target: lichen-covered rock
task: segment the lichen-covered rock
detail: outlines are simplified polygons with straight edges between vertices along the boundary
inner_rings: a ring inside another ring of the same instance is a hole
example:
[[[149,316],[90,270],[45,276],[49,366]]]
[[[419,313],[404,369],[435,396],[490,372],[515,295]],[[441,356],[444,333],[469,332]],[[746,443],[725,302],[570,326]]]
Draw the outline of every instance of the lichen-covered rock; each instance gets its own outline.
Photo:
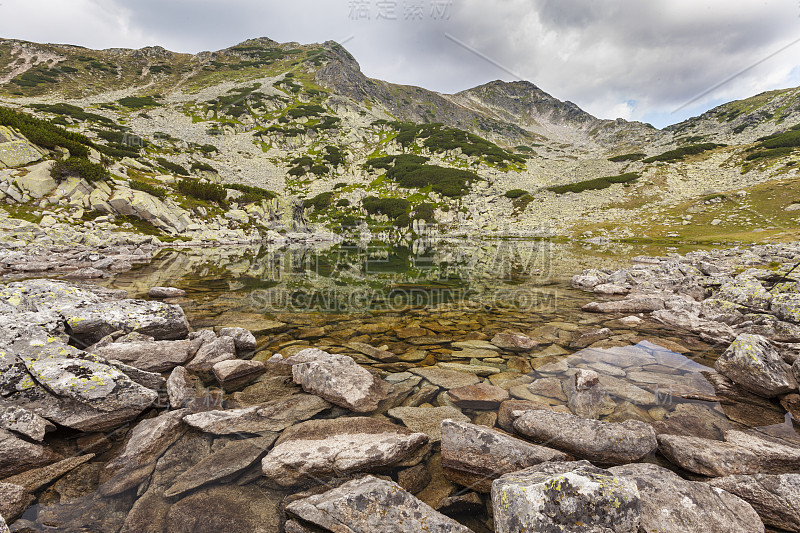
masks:
[[[291,365],[294,382],[302,386],[305,391],[319,396],[332,403],[359,413],[371,412],[377,409],[379,402],[385,399],[392,391],[392,386],[386,382],[373,376],[370,372],[358,365],[351,357],[326,353],[315,349],[312,360]],[[309,350],[305,350],[289,358],[292,363]]]
[[[285,430],[271,451],[262,461],[262,472],[272,484],[283,487],[290,487],[309,482],[392,465],[408,458],[428,442],[428,436],[387,422],[371,418],[355,417],[326,420],[314,420],[302,423]]]
[[[546,463],[502,476],[492,483],[492,495],[495,529],[496,533],[521,533],[529,531],[560,531],[577,533],[581,531],[607,531],[617,533],[638,533],[640,524],[640,494],[635,482],[612,474],[608,471],[593,466],[586,461],[576,462]]]
[[[488,492],[491,481],[504,474],[517,471],[547,461],[563,461],[568,459],[567,455],[556,450],[532,444],[486,427],[460,421],[444,420],[441,425],[441,444],[442,466],[475,475],[476,479],[473,489]]]
[[[436,511],[404,490],[395,483],[369,476],[348,482],[327,492],[291,502],[286,508],[287,512],[326,530],[346,533],[416,533],[424,531],[444,533],[471,533],[468,528]]]
[[[722,490],[717,490],[703,483],[684,480],[671,471],[653,464],[643,463],[637,463],[613,467],[608,470],[617,477],[634,481],[638,488],[641,500],[640,531],[671,533],[762,533],[765,529],[752,507],[737,497]]]
[[[35,441],[41,442],[44,438],[46,432],[55,430],[55,426],[43,418],[28,410],[18,407],[0,404],[0,428],[8,430],[25,436]]]
[[[765,289],[759,280],[752,276],[745,274],[741,274],[734,279],[722,285],[718,292],[714,295],[715,298],[733,303],[737,305],[756,310],[765,311],[769,311],[773,298],[773,294]]]
[[[569,414],[539,410],[522,413],[513,425],[515,431],[545,446],[557,449],[589,460],[607,464],[621,464],[640,460],[656,450],[658,443],[655,432],[650,425],[638,421],[630,420],[620,423],[612,423],[585,419]]]
[[[741,334],[736,339],[715,363],[715,369],[746,389],[758,395],[770,398],[791,392],[797,389],[797,383],[792,374],[791,367],[785,363],[780,355],[767,339],[759,335]]]
[[[69,334],[87,344],[92,344],[110,333],[117,331],[131,332],[135,331],[152,337],[157,340],[169,340],[185,338],[188,333],[188,323],[181,307],[156,301],[134,300],[126,300],[117,302],[106,302],[82,308],[76,307],[60,311],[65,316]]]
[[[800,294],[782,293],[774,296],[771,303],[770,309],[772,313],[781,320],[797,324],[800,324]]]

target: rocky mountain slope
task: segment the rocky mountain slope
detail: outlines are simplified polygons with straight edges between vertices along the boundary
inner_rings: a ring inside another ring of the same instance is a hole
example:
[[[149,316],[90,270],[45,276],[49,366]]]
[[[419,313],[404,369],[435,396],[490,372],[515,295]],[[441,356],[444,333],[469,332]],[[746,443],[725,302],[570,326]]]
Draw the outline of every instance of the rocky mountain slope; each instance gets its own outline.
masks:
[[[75,46],[0,40],[0,106],[43,119],[62,130],[26,140],[17,118],[0,120],[0,192],[14,213],[40,219],[45,208],[57,223],[108,215],[113,223],[152,226],[152,231],[187,240],[248,240],[270,232],[341,231],[343,226],[374,234],[385,230],[411,236],[431,231],[422,228],[436,223],[438,232],[508,236],[578,236],[596,239],[760,240],[765,238],[788,239],[796,235],[797,130],[790,129],[800,122],[800,89],[775,91],[716,108],[700,116],[660,131],[643,123],[597,119],[570,102],[562,102],[528,82],[493,82],[452,95],[370,79],[362,73],[355,59],[337,43],[302,45],[259,38],[217,52],[178,54],[160,48],[91,50]],[[52,163],[68,154],[106,167],[109,176],[96,181],[62,165]],[[79,136],[77,151],[48,137]]]

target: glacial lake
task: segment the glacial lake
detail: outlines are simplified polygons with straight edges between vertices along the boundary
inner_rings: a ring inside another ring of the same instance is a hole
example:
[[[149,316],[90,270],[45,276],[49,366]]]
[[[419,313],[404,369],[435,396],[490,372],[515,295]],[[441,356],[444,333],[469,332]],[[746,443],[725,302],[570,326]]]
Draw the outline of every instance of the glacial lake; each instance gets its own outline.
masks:
[[[348,355],[381,377],[398,376],[415,367],[435,365],[472,365],[480,377],[506,388],[514,399],[529,399],[566,410],[568,399],[562,386],[579,367],[597,371],[608,396],[602,403],[601,420],[618,421],[637,419],[708,438],[719,438],[728,429],[756,428],[779,438],[800,439],[790,416],[774,402],[743,403],[717,402],[711,380],[714,361],[728,345],[710,343],[647,320],[636,326],[625,326],[617,317],[583,312],[580,307],[598,298],[570,287],[570,277],[586,268],[618,268],[630,266],[632,257],[685,253],[693,249],[626,245],[556,244],[545,241],[477,240],[395,245],[375,242],[331,245],[275,247],[265,245],[206,248],[163,249],[147,264],[100,282],[104,285],[127,290],[131,298],[145,297],[151,286],[172,286],[186,290],[186,296],[168,301],[182,305],[194,329],[241,325],[255,332],[259,346],[253,358],[263,361],[278,353],[287,356],[310,346]],[[76,494],[74,500],[49,490],[22,518],[62,530],[119,529],[136,501],[136,493],[103,499],[83,472],[92,470],[87,464],[62,483]],[[542,344],[529,353],[458,349],[451,343],[485,340],[502,331],[525,333]],[[436,446],[424,461],[433,481],[416,496],[434,507],[442,495],[468,492],[445,478]],[[261,491],[275,502],[300,490],[263,490],[257,464],[232,482]],[[486,507],[452,516],[478,533],[493,530]],[[400,361],[380,363],[353,349],[354,343],[366,343],[397,354]],[[405,400],[409,406],[449,405],[444,391],[421,398],[418,384]],[[242,407],[260,394],[246,390],[224,395],[225,407]],[[462,410],[474,423],[496,425],[497,410]],[[611,330],[585,346],[574,341],[581,333],[604,328]],[[111,460],[123,434],[112,438],[118,443],[89,464]],[[81,444],[65,433],[62,448],[69,451]],[[399,330],[427,331],[424,337],[401,336]],[[328,416],[348,415],[342,409]],[[72,485],[90,483],[77,491]]]

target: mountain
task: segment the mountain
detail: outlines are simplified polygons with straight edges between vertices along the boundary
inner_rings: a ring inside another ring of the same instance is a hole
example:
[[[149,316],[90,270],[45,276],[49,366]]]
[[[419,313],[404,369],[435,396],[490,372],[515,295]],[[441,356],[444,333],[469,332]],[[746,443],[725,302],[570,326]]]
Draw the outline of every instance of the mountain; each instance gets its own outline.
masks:
[[[775,91],[724,105],[663,131],[639,122],[600,119],[525,82],[492,82],[451,95],[367,78],[352,55],[336,42],[304,45],[257,38],[218,51],[184,55],[160,48],[92,50],[76,46],[0,39],[0,104],[46,120],[83,139],[71,149],[90,154],[109,168],[118,186],[157,187],[186,219],[181,225],[157,227],[181,234],[208,229],[197,213],[225,204],[194,205],[203,182],[222,184],[243,208],[258,195],[275,223],[334,228],[356,224],[375,229],[387,223],[403,231],[418,231],[419,222],[438,222],[446,232],[506,235],[569,235],[587,238],[712,238],[726,233],[733,239],[753,237],[755,229],[793,235],[792,213],[767,201],[749,202],[775,183],[793,191],[797,168],[793,126],[800,121],[800,88]],[[54,158],[70,141],[45,142],[44,158]],[[196,186],[179,190],[174,179],[185,174]],[[743,207],[759,214],[750,217],[740,214]]]

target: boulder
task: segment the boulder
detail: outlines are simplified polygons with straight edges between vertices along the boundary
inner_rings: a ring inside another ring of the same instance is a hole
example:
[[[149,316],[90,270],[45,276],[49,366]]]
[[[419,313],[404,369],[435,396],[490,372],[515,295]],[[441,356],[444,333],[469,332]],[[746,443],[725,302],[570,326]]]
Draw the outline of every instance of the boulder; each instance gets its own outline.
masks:
[[[331,404],[318,396],[306,394],[297,394],[286,398],[281,398],[259,405],[244,408],[227,410],[215,410],[187,415],[184,420],[190,426],[204,432],[220,435],[251,434],[257,434],[279,432],[299,422],[307,420],[320,412],[330,408]]]
[[[489,493],[492,480],[504,474],[530,467],[546,461],[564,461],[568,459],[567,455],[556,450],[532,444],[489,428],[460,421],[446,420],[441,423],[441,442],[442,466],[473,475],[475,479],[470,488]]]
[[[14,179],[14,183],[24,192],[28,194],[35,199],[43,198],[56,188],[57,183],[51,176],[50,171],[55,161],[45,161],[29,168],[29,173]]]
[[[133,300],[123,300],[114,302],[106,302],[84,307],[73,307],[62,310],[70,335],[87,344],[92,344],[109,334],[117,331],[130,332],[135,331],[152,337],[157,340],[168,340],[185,338],[188,333],[188,323],[181,307],[155,301]]]
[[[195,398],[196,394],[187,371],[184,367],[180,366],[172,370],[166,382],[166,389],[171,409],[180,409],[187,406],[188,402]]]
[[[231,390],[244,385],[255,379],[266,371],[264,363],[260,361],[234,359],[216,363],[212,368],[214,375],[219,383],[227,390]]]
[[[509,399],[509,393],[504,389],[485,383],[478,384],[455,388],[448,391],[447,394],[452,402],[462,408],[483,410],[496,408],[503,402]]]
[[[404,490],[396,483],[371,476],[366,476],[347,483],[321,494],[311,496],[291,502],[285,507],[288,513],[327,531],[375,533],[417,533],[423,531],[434,531],[444,533],[470,533],[469,529],[448,517],[443,515]]]
[[[155,468],[157,459],[182,435],[186,428],[182,418],[189,412],[184,409],[162,413],[157,417],[139,422],[129,433],[121,453],[105,465],[106,481],[97,489],[102,496],[112,496],[137,486],[147,479],[152,473]]]
[[[764,527],[752,507],[737,497],[722,490],[717,490],[704,483],[685,480],[669,470],[653,464],[642,463],[611,467],[608,472],[621,479],[628,479],[636,483],[641,498],[640,531],[672,533],[707,533],[714,532],[747,533],[763,533]]]
[[[162,299],[180,297],[186,296],[186,291],[173,287],[163,287],[157,286],[149,288],[148,294],[149,298]]]
[[[783,293],[775,295],[772,299],[770,307],[771,312],[780,320],[796,324],[800,323],[800,294]]]
[[[196,355],[186,366],[187,370],[196,374],[206,380],[210,380],[213,375],[213,369],[214,365],[220,362],[236,359],[235,346],[234,338],[225,336],[226,337],[219,337],[209,342],[205,342],[197,351]]]
[[[0,482],[0,521],[4,518],[10,522],[22,515],[35,498],[22,486],[5,482]],[[2,527],[5,523],[0,524],[0,532]]]
[[[190,341],[186,340],[174,341],[130,342],[108,344],[92,350],[94,354],[107,359],[120,361],[136,368],[150,372],[165,372],[185,363],[190,359]]]
[[[513,352],[528,352],[538,347],[538,343],[526,335],[510,332],[504,332],[495,334],[490,341],[491,344],[501,349]]]
[[[40,442],[43,440],[46,432],[55,430],[55,426],[45,419],[26,409],[0,403],[0,428],[22,435],[32,440]]]
[[[792,374],[791,367],[785,363],[779,353],[766,338],[758,335],[741,334],[736,339],[715,363],[715,369],[746,389],[758,395],[770,398],[789,393],[797,390],[797,383]]]
[[[527,400],[509,400],[502,403],[498,411],[498,416],[497,425],[504,430],[508,432],[513,432],[513,422],[527,410],[542,410],[553,411],[552,406],[539,402]]]
[[[257,346],[257,341],[254,335],[247,329],[239,327],[224,327],[219,330],[218,335],[221,337],[229,337],[233,338],[237,354],[243,354],[254,351]]]
[[[334,404],[359,413],[371,412],[376,410],[380,401],[385,400],[392,391],[392,386],[386,382],[373,376],[370,372],[360,366],[349,356],[336,355],[321,352],[325,355],[314,354],[315,360],[293,364],[292,373],[294,382],[302,386],[305,391],[319,396]],[[302,355],[305,350],[292,358]]]
[[[588,420],[569,414],[546,411],[527,411],[514,422],[513,426],[516,432],[541,444],[593,461],[605,464],[621,464],[640,460],[656,450],[658,446],[655,433],[649,424],[631,420],[620,423],[609,423],[596,420]]]
[[[797,504],[800,500],[800,474],[790,474],[776,475],[756,474],[754,475],[737,475],[713,479],[708,484],[740,498],[752,506],[765,525],[787,531],[800,531],[800,508]],[[738,522],[743,524],[747,522]]]
[[[644,313],[662,310],[665,308],[664,297],[653,295],[633,295],[626,298],[627,299],[602,302],[594,302],[587,304],[582,307],[582,311],[601,313],[622,313],[626,314],[637,313]]]
[[[640,524],[641,495],[634,481],[612,475],[609,471],[598,468],[586,461],[576,462],[546,463],[516,472],[503,475],[492,483],[492,498],[496,533],[519,533],[525,531],[588,531],[624,533],[638,533]]]
[[[49,465],[33,469],[4,479],[4,483],[9,483],[23,487],[28,493],[35,493],[78,467],[94,458],[95,454],[90,453],[85,455],[70,457]]]
[[[38,161],[42,158],[42,153],[40,149],[15,130],[5,126],[0,126],[0,168],[8,167],[12,168],[19,167]]]
[[[285,430],[273,448],[262,461],[262,471],[272,484],[282,487],[291,487],[305,483],[393,465],[411,456],[429,442],[426,434],[413,432],[407,429],[378,419],[356,417],[307,421]]]

